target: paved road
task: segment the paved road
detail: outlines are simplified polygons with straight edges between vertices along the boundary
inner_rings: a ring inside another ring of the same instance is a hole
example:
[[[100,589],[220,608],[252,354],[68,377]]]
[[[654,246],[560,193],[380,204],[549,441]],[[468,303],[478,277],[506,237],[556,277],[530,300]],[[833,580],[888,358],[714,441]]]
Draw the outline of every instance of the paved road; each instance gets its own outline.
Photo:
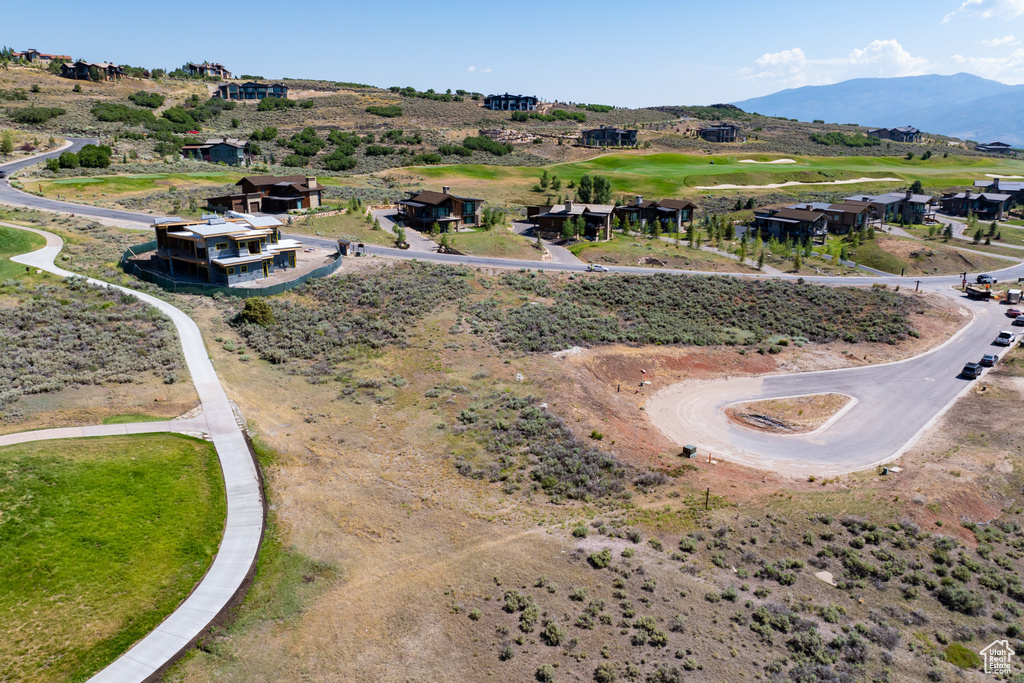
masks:
[[[127,683],[144,681],[188,647],[222,611],[241,588],[257,557],[263,529],[263,502],[257,469],[223,388],[212,366],[198,327],[186,314],[160,299],[126,288],[90,279],[90,283],[114,288],[129,294],[160,310],[171,319],[177,330],[186,362],[203,408],[202,416],[189,421],[188,426],[209,435],[216,449],[224,478],[227,501],[227,517],[220,547],[209,570],[187,599],[155,629],[109,666],[91,679],[97,683]],[[35,232],[47,238],[47,247],[29,254],[13,257],[12,261],[67,277],[78,275],[54,266],[54,260],[63,247],[62,241],[52,234],[18,226],[8,226]],[[120,425],[103,427],[81,428],[83,436],[110,430],[117,434],[147,427]]]

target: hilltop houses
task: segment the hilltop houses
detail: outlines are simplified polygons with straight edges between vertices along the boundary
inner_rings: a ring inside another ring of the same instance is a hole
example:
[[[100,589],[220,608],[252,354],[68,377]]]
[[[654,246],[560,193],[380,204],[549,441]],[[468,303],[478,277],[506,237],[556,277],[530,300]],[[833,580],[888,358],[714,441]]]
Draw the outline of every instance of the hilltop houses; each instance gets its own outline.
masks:
[[[221,64],[217,63],[209,63],[204,61],[202,64],[194,63],[187,63],[186,68],[190,75],[213,76],[220,78],[227,79],[231,79],[231,72]]]
[[[921,141],[921,131],[914,127],[910,126],[904,126],[893,128],[881,128],[869,130],[867,134],[870,137],[908,143],[917,143]]]
[[[729,143],[737,141],[737,136],[740,130],[738,126],[731,124],[717,124],[712,126],[706,127],[698,130],[697,134],[704,139],[710,142],[719,143]]]
[[[236,139],[224,137],[220,139],[209,139],[201,144],[186,144],[181,147],[181,154],[184,159],[195,159],[212,163],[224,163],[230,165],[240,165],[245,163],[246,155],[245,149],[246,143]]]
[[[996,154],[1010,154],[1013,150],[1012,146],[1006,143],[996,141],[991,143],[977,144],[975,147],[975,151]]]
[[[125,75],[124,69],[120,66],[110,63],[91,63],[79,60],[73,63],[61,63],[61,76],[78,80],[118,80]]]
[[[452,229],[458,230],[462,226],[479,225],[483,199],[457,196],[450,193],[450,188],[446,186],[439,192],[429,191],[407,192],[407,198],[397,202],[397,219],[418,230],[430,231],[436,226],[439,231],[446,232]]]
[[[43,65],[47,65],[54,60],[64,63],[73,61],[71,57],[67,55],[61,55],[42,53],[34,49],[28,49],[20,52],[12,52],[11,55],[14,59],[20,59],[30,63],[39,63]]]
[[[227,100],[258,101],[270,97],[287,99],[289,87],[281,83],[268,84],[252,81],[241,84],[235,83],[222,83],[218,85],[214,96]]]
[[[207,203],[211,209],[247,213],[253,212],[274,213],[281,213],[289,211],[316,208],[321,205],[321,189],[315,177],[298,175],[284,176],[261,175],[244,177],[235,184],[241,188],[241,193],[208,198]]]
[[[267,277],[278,269],[295,268],[296,254],[303,246],[300,242],[289,239],[281,239],[279,229],[283,225],[275,218],[239,214],[230,218],[205,215],[201,221],[172,218],[159,220],[153,224],[156,236],[157,249],[154,257],[160,268],[174,278],[231,286]]]
[[[535,111],[540,100],[535,96],[519,95],[513,95],[507,93],[500,95],[494,94],[488,95],[483,98],[483,106],[487,109],[497,111]]]
[[[596,129],[582,130],[581,135],[582,145],[603,147],[607,146],[620,147],[629,147],[636,146],[638,130],[622,129],[603,125]]]

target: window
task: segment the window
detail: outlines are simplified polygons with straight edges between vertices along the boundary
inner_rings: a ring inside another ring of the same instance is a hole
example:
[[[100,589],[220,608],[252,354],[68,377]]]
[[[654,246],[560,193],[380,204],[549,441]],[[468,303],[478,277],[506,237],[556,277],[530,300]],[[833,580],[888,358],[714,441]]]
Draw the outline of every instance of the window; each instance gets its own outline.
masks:
[[[228,243],[226,242],[219,242],[214,245],[214,249],[217,250],[221,250],[228,249]]]
[[[229,275],[233,275],[235,271],[234,267],[228,267],[227,270],[227,274]]]
[[[240,268],[240,273],[244,273],[248,272],[248,270],[247,265],[241,265]]]

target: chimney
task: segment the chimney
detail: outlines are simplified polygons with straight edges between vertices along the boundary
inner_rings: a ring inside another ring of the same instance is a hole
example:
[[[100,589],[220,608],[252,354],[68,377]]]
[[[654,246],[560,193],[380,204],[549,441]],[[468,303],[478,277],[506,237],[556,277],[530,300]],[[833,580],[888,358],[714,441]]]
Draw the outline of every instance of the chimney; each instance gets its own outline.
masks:
[[[810,204],[806,204],[805,209],[805,210],[810,211],[812,210],[812,205]]]
[[[308,188],[311,190],[317,189],[317,181],[315,176],[307,176],[306,179]]]
[[[565,210],[567,213],[571,212],[573,208],[573,204],[572,200],[566,200],[565,203]]]
[[[448,186],[443,186],[442,189],[442,193],[447,195],[448,194],[450,193],[450,187]]]
[[[906,200],[910,200],[912,197],[912,191],[908,189],[906,192],[905,197]]]
[[[643,202],[643,198],[640,194],[635,197],[635,205],[637,206],[641,206]]]
[[[971,197],[971,190],[969,189],[965,191],[965,199],[970,199]]]

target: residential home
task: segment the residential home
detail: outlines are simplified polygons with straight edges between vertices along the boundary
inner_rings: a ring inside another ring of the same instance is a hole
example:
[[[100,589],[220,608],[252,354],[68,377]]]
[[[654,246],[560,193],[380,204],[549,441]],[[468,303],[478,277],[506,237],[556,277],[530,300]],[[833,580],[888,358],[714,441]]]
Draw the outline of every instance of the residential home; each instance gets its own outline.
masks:
[[[998,178],[974,181],[974,187],[980,189],[980,191],[988,191],[994,193],[998,193],[1009,194],[1013,196],[1013,204],[1024,204],[1024,182],[1014,181],[1008,181]]]
[[[688,201],[675,199],[647,200],[637,194],[634,203],[615,207],[614,212],[622,224],[631,223],[637,226],[648,224],[655,219],[661,222],[663,228],[672,223],[678,228],[688,222],[692,222],[696,205]]]
[[[270,97],[288,99],[288,86],[281,83],[266,84],[251,81],[242,84],[232,83],[220,83],[214,96],[229,100],[258,101]]]
[[[98,80],[118,80],[125,75],[123,68],[115,64],[107,63],[90,63],[79,60],[73,63],[63,63],[61,66],[61,76],[78,80],[86,80],[94,78]]]
[[[585,222],[581,237],[592,240],[603,241],[611,239],[612,218],[615,210],[614,205],[586,204],[574,202],[570,200],[561,205],[546,207],[539,207],[533,219],[536,223],[535,234],[546,239],[556,239],[561,236],[564,227],[567,221],[577,221],[581,218]]]
[[[224,163],[230,165],[240,165],[246,161],[245,143],[239,140],[225,137],[221,139],[208,139],[202,144],[194,144],[182,145],[181,154],[183,158],[190,158],[213,163]]]
[[[200,221],[173,218],[160,220],[154,223],[157,246],[155,257],[171,278],[231,286],[267,277],[278,269],[295,268],[296,254],[303,246],[299,241],[281,238],[279,228],[283,225],[275,218],[236,214],[232,217],[206,216]]]
[[[539,102],[538,98],[534,96],[512,95],[506,92],[504,95],[489,95],[483,98],[483,106],[488,109],[498,111],[535,111]]]
[[[439,192],[428,191],[406,192],[407,198],[397,202],[398,212],[397,218],[408,226],[421,231],[430,231],[436,226],[439,231],[446,232],[452,229],[458,230],[462,226],[479,225],[483,199],[456,196],[450,193],[450,188],[446,186]]]
[[[921,141],[921,131],[911,126],[904,126],[893,128],[881,128],[868,131],[867,136],[900,142],[917,143]]]
[[[873,220],[879,220],[885,223],[899,223],[918,224],[934,220],[934,208],[937,201],[929,195],[915,194],[908,190],[904,193],[894,192],[875,196],[857,195],[846,198],[845,202],[868,202],[874,211]]]
[[[796,204],[786,208],[823,212],[827,219],[827,228],[830,233],[843,235],[865,229],[870,223],[875,214],[872,204],[865,201],[848,201],[840,203],[816,202]]]
[[[214,76],[225,79],[231,79],[231,72],[222,65],[218,63],[209,63],[204,61],[202,64],[194,63],[188,63],[186,67],[190,75]]]
[[[51,61],[56,60],[62,62],[72,62],[71,56],[42,53],[34,49],[29,49],[21,52],[12,52],[12,57],[16,59],[22,59],[27,62],[48,65]]]
[[[816,244],[824,244],[828,233],[827,223],[828,219],[826,213],[814,210],[787,208],[755,211],[754,228],[760,232],[770,234],[781,240],[788,239],[802,243],[809,239]]]
[[[581,131],[581,140],[584,145],[601,147],[608,146],[618,147],[635,146],[637,143],[637,130],[629,130],[601,125],[599,128]]]
[[[1014,195],[1008,194],[984,192],[978,194],[968,190],[964,192],[944,195],[940,201],[943,213],[954,216],[963,216],[974,215],[980,220],[1002,220],[1012,205]]]
[[[698,135],[709,142],[720,143],[731,143],[737,141],[737,135],[740,129],[738,126],[731,124],[717,124],[712,126],[703,128],[698,130]]]
[[[978,144],[975,146],[975,150],[981,152],[997,154],[1010,154],[1013,150],[1012,146],[1006,143],[999,142],[994,142],[983,144]]]
[[[316,208],[321,205],[321,190],[315,177],[298,175],[284,176],[261,175],[244,177],[236,183],[241,189],[240,193],[206,199],[208,204],[214,210],[233,211],[244,213],[256,212],[271,213],[280,213],[289,211]]]

